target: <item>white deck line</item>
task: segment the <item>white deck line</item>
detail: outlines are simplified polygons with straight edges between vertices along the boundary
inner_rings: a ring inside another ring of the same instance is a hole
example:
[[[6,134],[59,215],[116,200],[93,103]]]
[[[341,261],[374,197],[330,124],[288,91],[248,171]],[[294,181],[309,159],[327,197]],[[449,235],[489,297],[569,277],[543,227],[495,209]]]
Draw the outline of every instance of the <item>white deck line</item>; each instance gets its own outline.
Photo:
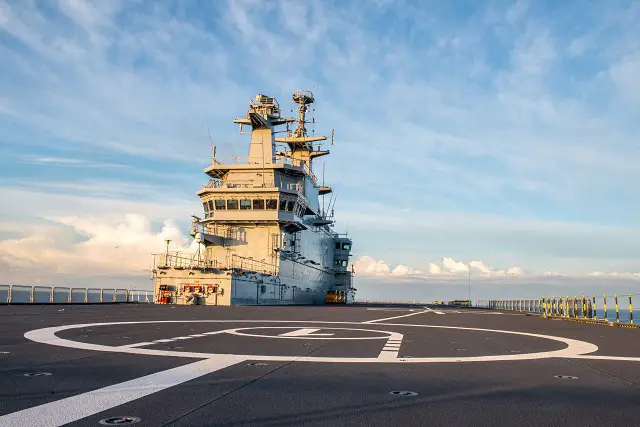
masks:
[[[0,417],[0,426],[9,427],[36,426],[41,427],[58,427],[163,390],[222,369],[240,362],[245,359],[228,355],[217,355],[216,357],[203,360],[138,378],[128,381],[19,411]]]
[[[422,311],[408,314],[404,315],[397,316],[379,319],[378,319],[362,322],[364,324],[369,324],[389,320],[407,317],[425,313],[429,312],[429,310],[424,310],[426,311]]]
[[[156,344],[156,342],[139,342],[141,343],[137,343],[120,346],[122,348],[133,348],[142,347],[144,346]]]
[[[321,336],[333,336],[333,333],[320,333],[318,334],[314,333],[322,329],[316,328],[304,328],[284,333],[277,335],[283,337],[299,337],[308,336],[312,334],[314,337]]]

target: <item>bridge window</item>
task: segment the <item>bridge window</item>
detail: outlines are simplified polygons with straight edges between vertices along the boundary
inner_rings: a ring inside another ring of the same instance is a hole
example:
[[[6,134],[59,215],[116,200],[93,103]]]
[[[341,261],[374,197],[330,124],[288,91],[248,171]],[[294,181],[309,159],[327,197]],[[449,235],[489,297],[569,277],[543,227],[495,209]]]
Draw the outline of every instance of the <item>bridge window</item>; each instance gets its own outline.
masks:
[[[225,210],[225,200],[221,199],[217,199],[216,201],[215,199],[215,209],[218,210]]]
[[[341,245],[340,247],[340,242],[336,242],[335,244],[335,248],[338,249],[340,249]]]
[[[291,200],[290,199],[287,203],[287,211],[292,212],[294,211],[295,201]]]
[[[265,208],[265,201],[262,199],[254,199],[253,202],[253,208],[254,210],[258,209],[261,210]]]
[[[342,249],[345,250],[349,251],[351,248],[351,244],[349,243],[342,243]]]
[[[247,199],[244,199],[240,200],[240,209],[243,210],[250,210],[251,208],[251,200]]]
[[[274,199],[267,199],[266,202],[266,209],[271,210],[276,210],[278,207],[278,201]]]
[[[204,212],[207,213],[209,212],[209,206],[207,202],[204,202],[203,204]]]
[[[208,204],[209,211],[213,212],[214,209],[213,202],[214,201],[210,200],[209,199]]]
[[[279,210],[284,211],[286,210],[286,206],[287,202],[286,200],[280,200]]]
[[[238,200],[227,200],[227,209],[230,210],[237,210],[238,208]]]

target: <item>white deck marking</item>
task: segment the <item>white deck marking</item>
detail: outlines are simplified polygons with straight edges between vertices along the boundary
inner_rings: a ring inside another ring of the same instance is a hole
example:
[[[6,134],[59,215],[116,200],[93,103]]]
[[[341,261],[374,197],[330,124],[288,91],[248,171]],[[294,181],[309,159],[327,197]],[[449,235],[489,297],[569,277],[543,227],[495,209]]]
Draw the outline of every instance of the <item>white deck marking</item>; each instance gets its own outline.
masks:
[[[194,334],[186,337],[177,337],[169,339],[161,339],[150,342],[144,342],[136,343],[120,346],[118,347],[127,348],[132,348],[143,347],[161,343],[169,343],[173,342],[177,340],[182,340],[186,339],[204,337],[223,333],[227,332],[223,330],[224,331],[215,331],[198,334]]]
[[[640,362],[640,357],[633,357],[615,356],[611,356],[585,355],[577,355],[570,358],[583,359],[605,360],[620,361],[636,361]]]
[[[428,312],[432,312],[439,315],[445,315],[445,312],[434,310],[430,308],[426,307],[424,307]]]
[[[404,335],[394,332],[390,336],[378,357],[378,359],[385,361],[393,361],[397,360],[403,336]]]
[[[12,413],[0,417],[0,425],[6,427],[36,426],[41,427],[58,427],[163,390],[244,361],[244,359],[234,356],[220,355],[215,357],[127,381],[117,384]]]
[[[404,315],[397,316],[373,320],[362,322],[363,324],[367,324],[379,322],[406,317],[412,316],[429,312],[430,311],[426,310],[424,311],[416,312]]]
[[[333,333],[314,333],[322,329],[304,328],[293,331],[281,334],[278,335],[281,337],[301,337],[308,336],[313,334],[313,337],[322,336],[333,336]]]
[[[155,344],[157,342],[139,342],[141,343],[137,343],[120,346],[120,347],[125,348],[133,348],[146,346]]]
[[[291,326],[270,326],[266,327],[250,327],[224,330],[227,334],[249,337],[264,338],[287,339],[323,340],[375,340],[388,339],[396,334],[393,332],[367,329],[341,328],[324,327],[320,329],[316,329],[306,328],[294,331],[288,334],[272,335],[266,335],[244,332],[263,329],[291,329]],[[332,338],[328,338],[321,333],[313,335],[310,331],[322,330],[343,330],[354,331],[375,332],[381,334],[381,336],[355,337],[337,337],[332,334],[327,334]],[[304,333],[297,334],[300,331],[304,331]]]
[[[546,339],[563,343],[567,346],[562,349],[542,352],[464,357],[433,357],[391,358],[387,360],[379,357],[333,357],[293,356],[277,355],[273,356],[261,355],[234,355],[239,358],[262,361],[285,361],[327,363],[440,363],[492,362],[533,360],[551,358],[572,358],[594,352],[599,349],[596,345],[583,341],[563,337],[515,331],[452,326],[388,323],[379,326],[390,327],[450,329],[454,330],[486,332]],[[81,328],[102,326],[143,325],[163,323],[213,323],[228,324],[239,323],[244,324],[254,322],[258,324],[268,323],[338,325],[357,325],[362,326],[363,322],[291,320],[172,320],[168,321],[144,321],[65,325],[29,331],[23,336],[34,342],[71,348],[106,352],[187,358],[218,358],[217,354],[198,352],[189,352],[141,348],[132,348],[118,347],[74,341],[57,337],[56,333],[66,330]],[[335,338],[330,339],[372,339],[371,337]],[[261,338],[276,338],[285,339],[285,337],[260,335]],[[231,333],[237,329],[222,330],[218,333]],[[289,339],[315,339],[307,337],[289,337]],[[376,331],[391,335],[389,331]],[[323,326],[322,329],[332,329]]]

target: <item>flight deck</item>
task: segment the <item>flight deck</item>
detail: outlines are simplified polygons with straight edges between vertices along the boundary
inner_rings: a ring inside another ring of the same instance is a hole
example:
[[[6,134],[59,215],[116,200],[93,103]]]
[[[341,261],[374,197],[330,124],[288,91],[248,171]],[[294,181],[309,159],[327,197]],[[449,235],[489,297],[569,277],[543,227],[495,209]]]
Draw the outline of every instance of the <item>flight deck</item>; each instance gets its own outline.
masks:
[[[314,426],[359,425],[438,426],[535,425],[628,426],[640,424],[640,330],[577,323],[497,310],[443,308],[438,306],[289,306],[235,307],[148,305],[37,305],[0,307],[0,426],[91,426],[108,425],[173,426],[309,425]]]

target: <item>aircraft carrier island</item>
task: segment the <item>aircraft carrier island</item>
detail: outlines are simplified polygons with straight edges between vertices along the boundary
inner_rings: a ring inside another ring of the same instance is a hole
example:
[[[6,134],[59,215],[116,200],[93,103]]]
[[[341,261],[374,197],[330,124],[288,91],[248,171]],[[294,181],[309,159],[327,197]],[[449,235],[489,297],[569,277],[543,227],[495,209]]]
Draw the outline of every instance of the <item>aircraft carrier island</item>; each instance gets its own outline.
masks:
[[[167,304],[239,305],[288,304],[353,303],[355,292],[352,283],[352,272],[348,270],[352,241],[345,235],[340,235],[332,229],[335,197],[325,206],[325,195],[332,193],[332,188],[319,181],[313,172],[314,159],[330,154],[321,147],[328,137],[309,135],[307,114],[315,100],[312,92],[300,90],[293,94],[292,100],[297,106],[298,118],[283,117],[277,100],[271,96],[258,95],[251,101],[245,116],[234,120],[240,127],[240,133],[250,133],[248,157],[222,158],[216,156],[214,147],[211,165],[204,170],[210,179],[197,193],[202,203],[202,215],[193,217],[191,235],[199,245],[196,253],[177,253],[168,251],[153,255],[153,276],[155,284],[156,303]],[[276,128],[286,126],[283,137],[276,137]]]

